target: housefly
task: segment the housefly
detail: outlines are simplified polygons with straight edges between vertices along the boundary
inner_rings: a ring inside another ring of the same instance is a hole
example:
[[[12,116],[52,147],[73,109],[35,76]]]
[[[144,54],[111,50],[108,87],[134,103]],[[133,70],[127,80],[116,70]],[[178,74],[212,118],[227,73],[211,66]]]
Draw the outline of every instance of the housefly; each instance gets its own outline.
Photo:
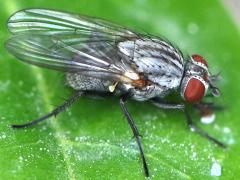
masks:
[[[52,116],[57,115],[78,100],[81,96],[91,94],[102,96],[116,95],[119,98],[120,106],[133,133],[137,143],[142,161],[145,176],[149,176],[149,172],[140,139],[139,132],[125,104],[127,100],[131,99],[139,101],[151,101],[155,105],[164,109],[173,109],[182,110],[186,116],[188,126],[193,130],[221,147],[226,147],[223,143],[214,138],[207,133],[195,126],[186,108],[186,104],[189,104],[201,111],[212,110],[216,108],[213,104],[201,102],[206,94],[208,89],[210,89],[212,96],[219,96],[219,89],[212,84],[218,77],[210,74],[207,61],[199,55],[192,55],[184,58],[182,52],[168,41],[162,38],[137,33],[120,26],[101,19],[58,11],[43,9],[27,9],[14,13],[8,21],[7,26],[12,36],[6,43],[7,50],[16,57],[24,62],[34,65],[64,72],[66,76],[67,84],[77,92],[61,105],[46,115],[25,124],[17,125],[12,125],[13,128],[22,128],[31,126]],[[177,92],[183,99],[178,103],[167,102],[165,97],[173,92]]]

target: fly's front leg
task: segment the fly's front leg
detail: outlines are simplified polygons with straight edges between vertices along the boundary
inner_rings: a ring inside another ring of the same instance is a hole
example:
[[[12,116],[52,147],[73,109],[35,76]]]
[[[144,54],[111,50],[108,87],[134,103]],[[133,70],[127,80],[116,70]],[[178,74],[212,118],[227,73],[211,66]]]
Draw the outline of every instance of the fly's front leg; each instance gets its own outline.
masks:
[[[213,114],[214,111],[221,111],[225,109],[223,106],[216,105],[213,103],[199,102],[201,103],[198,103],[192,106],[199,111],[201,116],[204,116]]]
[[[128,93],[127,95],[121,97],[120,100],[120,105],[121,109],[123,112],[127,120],[129,125],[131,128],[137,143],[140,153],[143,165],[144,173],[146,177],[149,177],[149,172],[145,157],[142,146],[140,139],[140,135],[138,130],[135,124],[135,123],[132,118],[127,109],[125,103],[126,101],[129,97]]]
[[[174,104],[161,102],[161,101],[157,99],[153,99],[152,101],[154,105],[163,109],[175,109],[182,110],[185,114],[187,123],[189,128],[193,131],[197,133],[206,138],[212,142],[213,142],[219,146],[223,148],[226,148],[226,145],[221,142],[215,138],[211,136],[206,132],[203,130],[199,128],[195,125],[186,108],[184,104]]]
[[[226,145],[221,142],[215,138],[211,136],[206,132],[199,128],[195,125],[187,110],[185,108],[184,111],[186,117],[187,123],[190,129],[195,132],[199,134],[204,137],[213,142],[219,146],[223,148],[226,148]]]
[[[156,106],[162,109],[172,109],[183,110],[185,109],[185,105],[183,104],[167,103],[163,102],[159,99],[152,99],[151,102]]]

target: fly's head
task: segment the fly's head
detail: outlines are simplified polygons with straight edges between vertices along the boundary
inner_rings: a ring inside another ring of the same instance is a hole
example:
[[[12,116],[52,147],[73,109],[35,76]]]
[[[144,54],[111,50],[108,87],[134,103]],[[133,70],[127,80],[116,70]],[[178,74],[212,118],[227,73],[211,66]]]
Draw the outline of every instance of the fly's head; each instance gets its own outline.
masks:
[[[219,92],[218,88],[213,85],[212,83],[216,78],[217,80],[217,76],[211,76],[208,69],[208,65],[205,59],[199,55],[192,55],[185,65],[184,76],[181,83],[181,95],[185,101],[189,102],[190,103],[196,103],[201,101],[205,95],[209,87],[211,90],[211,92],[213,96],[219,96]]]

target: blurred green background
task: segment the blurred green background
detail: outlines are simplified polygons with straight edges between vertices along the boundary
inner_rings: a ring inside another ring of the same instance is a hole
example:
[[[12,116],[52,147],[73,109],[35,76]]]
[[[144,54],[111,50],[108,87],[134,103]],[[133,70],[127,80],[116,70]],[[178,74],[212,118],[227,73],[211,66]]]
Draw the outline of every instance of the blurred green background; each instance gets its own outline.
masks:
[[[152,179],[235,179],[240,176],[240,170],[239,141],[240,137],[239,108],[240,102],[239,97],[240,87],[239,83],[240,55],[240,44],[239,31],[223,4],[219,1],[158,0],[135,0],[131,1],[127,0],[116,1],[112,0],[48,0],[2,0],[0,10],[0,111],[0,179],[144,179],[141,162],[139,158],[138,150],[129,127],[120,110],[117,98],[96,101],[91,99],[83,98],[67,111],[57,117],[40,124],[32,128],[21,130],[13,130],[8,126],[13,123],[23,123],[47,113],[71,94],[72,90],[64,86],[64,78],[61,73],[33,67],[19,62],[4,49],[4,42],[9,36],[6,26],[7,19],[14,12],[24,8],[37,7],[56,9],[103,18],[131,28],[140,32],[145,32],[166,37],[180,48],[186,54],[199,53],[208,60],[210,68],[213,73],[221,72],[221,80],[218,85],[222,92],[222,96],[214,101],[226,107],[225,111],[216,113],[216,119],[214,123],[207,125],[200,123],[198,113],[192,112],[195,122],[212,135],[228,145],[228,149],[223,150],[200,136],[189,131],[182,113],[175,111],[167,111],[156,108],[149,103],[129,102],[128,107],[138,126],[143,138],[142,140]],[[211,168],[215,161],[221,166],[221,173],[220,177],[211,176]]]

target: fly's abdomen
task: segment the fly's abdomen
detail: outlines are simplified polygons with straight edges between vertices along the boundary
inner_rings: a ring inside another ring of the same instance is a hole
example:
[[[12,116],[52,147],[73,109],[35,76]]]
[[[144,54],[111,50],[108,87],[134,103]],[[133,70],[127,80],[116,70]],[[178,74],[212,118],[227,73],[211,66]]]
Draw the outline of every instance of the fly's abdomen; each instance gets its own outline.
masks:
[[[96,91],[105,92],[109,91],[109,87],[111,84],[111,82],[110,81],[106,81],[99,79],[91,77],[80,75],[82,74],[74,73],[66,73],[66,78],[67,84],[71,87],[76,90],[87,91]]]

